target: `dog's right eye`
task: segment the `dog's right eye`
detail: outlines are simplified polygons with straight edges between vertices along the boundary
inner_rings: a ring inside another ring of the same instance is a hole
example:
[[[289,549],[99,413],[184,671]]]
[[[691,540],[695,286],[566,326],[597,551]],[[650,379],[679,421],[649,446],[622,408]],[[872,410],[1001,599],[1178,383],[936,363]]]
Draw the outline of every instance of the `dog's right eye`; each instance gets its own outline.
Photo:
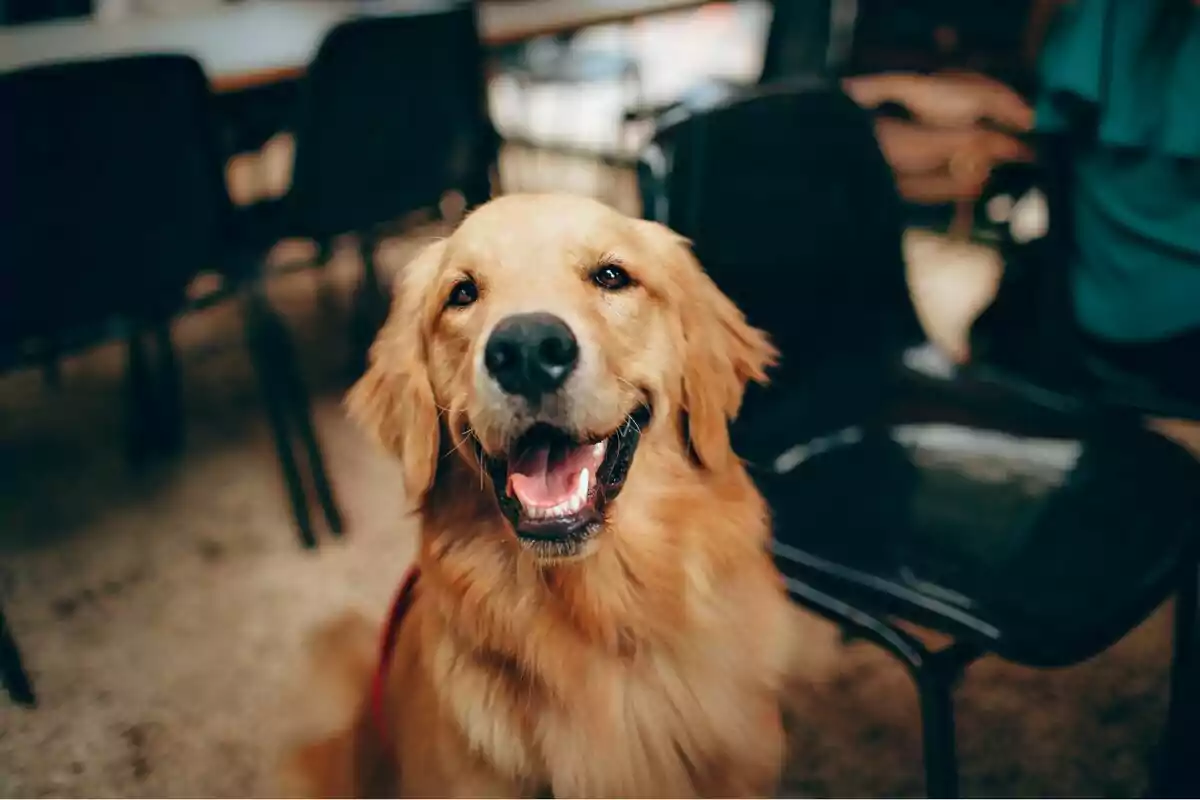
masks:
[[[478,288],[474,281],[468,279],[464,279],[455,284],[451,291],[446,304],[449,307],[464,307],[473,304],[478,298]]]
[[[632,277],[622,268],[614,264],[605,264],[593,272],[592,277],[593,282],[598,286],[609,291],[617,291],[626,287],[632,283]]]

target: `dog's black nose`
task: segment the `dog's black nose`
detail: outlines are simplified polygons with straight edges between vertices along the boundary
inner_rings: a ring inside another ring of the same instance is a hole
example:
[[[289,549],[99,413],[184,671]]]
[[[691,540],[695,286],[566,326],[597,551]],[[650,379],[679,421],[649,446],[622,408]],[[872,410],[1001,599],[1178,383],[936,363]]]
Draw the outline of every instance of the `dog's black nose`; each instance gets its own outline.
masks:
[[[492,332],[485,347],[484,360],[486,368],[506,393],[534,400],[559,388],[578,363],[578,344],[572,331],[563,320],[551,314],[538,312],[514,315],[503,319]]]

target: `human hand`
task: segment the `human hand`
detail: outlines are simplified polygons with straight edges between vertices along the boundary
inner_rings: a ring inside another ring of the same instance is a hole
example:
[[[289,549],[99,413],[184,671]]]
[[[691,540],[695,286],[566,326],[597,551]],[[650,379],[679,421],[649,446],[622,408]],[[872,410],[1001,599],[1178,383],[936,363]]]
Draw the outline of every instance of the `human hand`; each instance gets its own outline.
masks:
[[[1001,82],[977,73],[963,72],[947,72],[933,75],[912,75],[896,76],[897,85],[896,100],[908,109],[916,120],[928,125],[951,128],[969,127],[987,121],[1001,128],[1014,131],[1027,131],[1033,127],[1033,109],[1017,92]]]
[[[974,199],[978,197],[995,166],[1000,163],[1031,160],[1032,150],[1018,140],[1001,132],[980,128],[956,129],[933,128],[897,120],[879,120],[876,125],[877,137],[885,157],[894,172],[901,195],[912,201],[931,204]]]

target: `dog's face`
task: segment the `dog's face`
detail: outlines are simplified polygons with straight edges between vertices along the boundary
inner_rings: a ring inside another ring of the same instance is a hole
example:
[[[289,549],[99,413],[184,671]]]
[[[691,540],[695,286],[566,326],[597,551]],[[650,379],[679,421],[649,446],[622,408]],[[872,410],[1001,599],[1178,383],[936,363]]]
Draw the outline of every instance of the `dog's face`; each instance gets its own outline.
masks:
[[[349,410],[402,459],[409,499],[421,503],[439,476],[442,457],[459,457],[490,481],[499,507],[522,546],[539,559],[563,559],[588,554],[625,482],[640,447],[660,446],[690,449],[697,469],[725,469],[732,458],[726,425],[738,408],[747,379],[763,380],[775,353],[763,333],[747,325],[740,313],[703,272],[679,237],[661,226],[624,216],[592,200],[571,196],[509,196],[489,203],[470,215],[450,238],[432,245],[404,269],[391,314],[372,350],[371,367],[349,396]]]

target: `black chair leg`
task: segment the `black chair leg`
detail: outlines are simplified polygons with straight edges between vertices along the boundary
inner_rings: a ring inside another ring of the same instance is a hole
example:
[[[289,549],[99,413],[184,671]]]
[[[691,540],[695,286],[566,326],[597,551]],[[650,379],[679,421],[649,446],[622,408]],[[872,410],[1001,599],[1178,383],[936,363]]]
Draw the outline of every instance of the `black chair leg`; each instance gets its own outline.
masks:
[[[1200,766],[1197,762],[1197,736],[1200,732],[1200,590],[1200,569],[1193,565],[1187,569],[1176,598],[1171,681],[1161,765],[1151,791],[1151,796],[1167,798],[1200,798]]]
[[[317,293],[319,306],[322,314],[327,320],[336,320],[339,315],[338,301],[335,287],[329,275],[328,266],[334,256],[333,240],[323,239],[316,242],[317,250],[315,262],[318,272],[318,281]]]
[[[920,706],[926,786],[927,796],[931,798],[960,798],[953,697],[957,675],[946,674],[930,665],[920,669],[916,677]]]
[[[305,489],[291,444],[288,428],[286,386],[280,379],[280,357],[286,345],[281,345],[282,337],[286,335],[282,323],[261,294],[261,289],[255,287],[247,290],[242,299],[245,330],[248,349],[259,381],[275,443],[277,455],[302,545],[306,548],[315,548],[317,542],[312,526]]]
[[[36,697],[30,680],[22,662],[19,649],[9,628],[2,608],[0,608],[0,676],[11,699],[16,703],[30,707],[36,705]]]
[[[303,404],[303,411],[298,410],[296,417],[300,438],[305,447],[314,489],[330,532],[339,537],[344,531],[344,522],[325,469],[323,456],[312,425],[308,404],[306,400]]]
[[[290,337],[280,321],[276,319],[279,340],[277,361],[280,389],[290,403],[293,421],[297,429],[297,434],[304,449],[314,490],[330,531],[337,536],[343,532],[343,520],[325,469],[323,456],[312,421],[312,415],[308,392],[299,369]]]
[[[41,354],[43,381],[47,388],[57,391],[61,388],[61,379],[60,346],[56,337],[50,337],[44,343],[44,348]]]
[[[983,653],[972,644],[957,641],[941,650],[932,652],[913,636],[880,618],[856,608],[833,596],[793,579],[785,578],[789,594],[795,601],[839,625],[853,637],[867,640],[882,648],[906,666],[916,685],[920,706],[927,796],[934,798],[955,798],[960,796],[953,697],[953,692],[965,669]],[[777,542],[773,545],[777,553],[786,548]]]
[[[361,280],[355,293],[351,329],[352,378],[356,378],[365,373],[370,346],[387,316],[389,301],[380,281],[376,266],[375,253],[377,242],[373,236],[363,235],[360,239],[360,253],[363,265]]]
[[[154,429],[153,420],[156,414],[151,375],[141,328],[132,325],[126,337],[127,359],[125,374],[125,417],[126,457],[133,466],[141,466],[153,450]]]
[[[156,324],[154,331],[157,358],[158,390],[156,439],[162,453],[166,455],[176,455],[184,448],[184,420],[182,380],[178,359],[171,333],[170,320]]]

